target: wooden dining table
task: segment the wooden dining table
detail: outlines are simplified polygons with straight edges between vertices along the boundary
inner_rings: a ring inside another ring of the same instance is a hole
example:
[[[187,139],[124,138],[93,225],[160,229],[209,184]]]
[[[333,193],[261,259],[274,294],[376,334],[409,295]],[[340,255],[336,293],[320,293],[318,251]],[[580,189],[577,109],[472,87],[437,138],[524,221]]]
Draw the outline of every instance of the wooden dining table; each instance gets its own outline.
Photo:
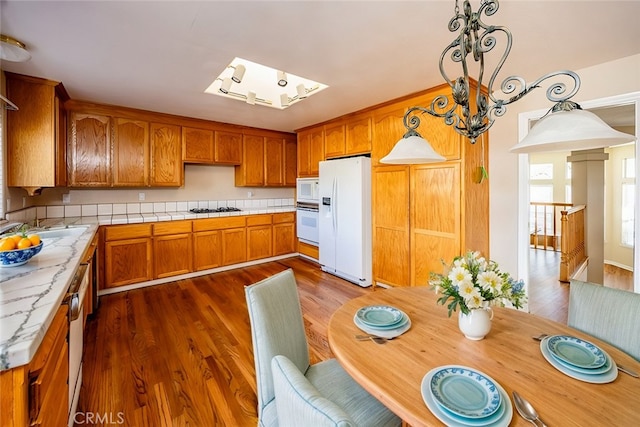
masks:
[[[425,375],[434,368],[446,365],[462,365],[484,373],[497,382],[510,397],[513,408],[511,426],[529,425],[517,412],[513,404],[512,391],[516,391],[533,405],[548,426],[640,426],[640,380],[620,371],[614,381],[603,384],[588,383],[568,376],[555,368],[543,357],[539,342],[532,338],[543,333],[571,335],[592,342],[608,353],[614,361],[640,373],[640,363],[627,354],[604,342],[560,323],[514,309],[495,307],[491,330],[484,339],[477,341],[466,338],[459,330],[457,312],[448,318],[447,308],[437,303],[437,294],[426,286],[377,290],[347,302],[332,315],[328,329],[330,348],[341,365],[359,384],[395,413],[407,424],[413,427],[443,425],[428,408],[421,394],[421,383]],[[410,317],[411,329],[398,337],[381,345],[371,340],[357,341],[355,335],[364,333],[354,324],[354,316],[359,309],[370,305],[388,305],[401,310]]]

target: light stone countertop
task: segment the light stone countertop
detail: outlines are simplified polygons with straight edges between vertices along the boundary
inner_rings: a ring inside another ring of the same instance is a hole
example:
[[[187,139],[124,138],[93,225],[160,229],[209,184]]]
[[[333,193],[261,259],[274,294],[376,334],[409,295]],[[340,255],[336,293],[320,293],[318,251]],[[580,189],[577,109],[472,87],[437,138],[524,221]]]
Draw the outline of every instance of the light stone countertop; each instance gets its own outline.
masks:
[[[82,255],[91,242],[98,228],[96,224],[71,228],[72,232],[60,234],[61,229],[54,229],[41,233],[43,245],[42,251],[22,266],[0,268],[0,370],[6,370],[29,363],[40,345],[59,307],[63,301],[77,269],[81,262]],[[45,235],[52,234],[50,238]]]
[[[74,229],[82,228],[84,230],[79,234],[46,238],[47,230],[42,233],[44,246],[40,253],[23,266],[0,268],[0,370],[6,370],[29,363],[35,354],[53,319],[57,309],[65,298],[68,288],[81,261],[81,257],[100,225],[109,225],[248,215],[287,212],[295,212],[295,205],[263,208],[250,208],[234,212],[196,214],[189,212],[172,212],[55,218],[42,220],[39,225],[54,231],[67,227]]]

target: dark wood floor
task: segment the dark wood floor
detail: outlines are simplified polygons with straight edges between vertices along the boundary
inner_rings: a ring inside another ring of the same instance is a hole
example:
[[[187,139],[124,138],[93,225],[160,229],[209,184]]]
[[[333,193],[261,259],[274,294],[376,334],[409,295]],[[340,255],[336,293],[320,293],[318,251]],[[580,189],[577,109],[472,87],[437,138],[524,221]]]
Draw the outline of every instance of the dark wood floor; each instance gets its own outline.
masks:
[[[331,314],[346,301],[370,291],[349,283],[321,271],[316,264],[298,257],[101,297],[99,310],[87,325],[84,361],[84,378],[78,410],[86,415],[77,419],[83,421],[90,415],[95,426],[112,425],[123,418],[126,427],[169,426],[256,426],[255,378],[249,323],[243,287],[288,268],[293,268],[298,282],[302,308],[313,362],[331,357],[326,331]],[[532,313],[566,322],[568,286],[557,282],[557,270],[554,252],[540,251],[532,256],[529,306]]]

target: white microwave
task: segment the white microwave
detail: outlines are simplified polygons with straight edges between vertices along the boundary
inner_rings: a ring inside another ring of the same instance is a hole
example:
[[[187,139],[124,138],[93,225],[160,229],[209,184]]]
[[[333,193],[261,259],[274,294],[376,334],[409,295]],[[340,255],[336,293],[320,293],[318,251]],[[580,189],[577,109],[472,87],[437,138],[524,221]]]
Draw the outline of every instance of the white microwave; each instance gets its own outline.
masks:
[[[297,202],[310,203],[319,203],[319,178],[298,178],[296,186],[297,190],[296,194]]]

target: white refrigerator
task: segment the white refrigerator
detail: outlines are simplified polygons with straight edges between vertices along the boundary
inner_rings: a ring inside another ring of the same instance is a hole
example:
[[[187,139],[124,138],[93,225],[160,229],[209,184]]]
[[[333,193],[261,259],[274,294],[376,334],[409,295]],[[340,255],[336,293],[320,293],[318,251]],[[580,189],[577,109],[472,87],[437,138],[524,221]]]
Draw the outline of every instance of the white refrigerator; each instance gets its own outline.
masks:
[[[363,287],[370,286],[372,281],[371,166],[370,157],[355,157],[324,161],[319,163],[319,260],[323,271],[336,275]]]

